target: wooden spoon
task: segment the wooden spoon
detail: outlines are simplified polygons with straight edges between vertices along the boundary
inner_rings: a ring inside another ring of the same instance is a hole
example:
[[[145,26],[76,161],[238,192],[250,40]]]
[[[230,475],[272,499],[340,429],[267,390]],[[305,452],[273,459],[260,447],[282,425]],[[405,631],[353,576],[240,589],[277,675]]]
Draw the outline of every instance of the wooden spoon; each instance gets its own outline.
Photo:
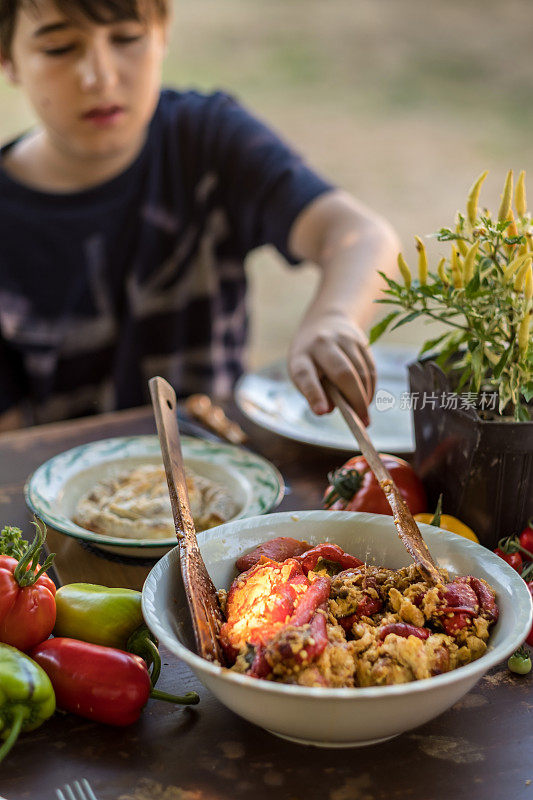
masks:
[[[188,497],[176,412],[177,405],[175,392],[168,382],[160,377],[154,377],[149,382],[151,395],[167,480],[176,533],[179,545],[180,567],[192,621],[198,653],[205,659],[225,665],[225,658],[218,639],[218,634],[224,620],[218,601],[214,585],[208,573],[199,549]]]
[[[341,394],[327,379],[323,379],[327,393],[339,409],[347,424],[357,440],[362,454],[365,458],[385,493],[390,506],[393,512],[393,520],[400,538],[411,556],[427,580],[435,584],[444,582],[414,519],[391,476],[381,460],[367,433],[366,429],[358,416]]]

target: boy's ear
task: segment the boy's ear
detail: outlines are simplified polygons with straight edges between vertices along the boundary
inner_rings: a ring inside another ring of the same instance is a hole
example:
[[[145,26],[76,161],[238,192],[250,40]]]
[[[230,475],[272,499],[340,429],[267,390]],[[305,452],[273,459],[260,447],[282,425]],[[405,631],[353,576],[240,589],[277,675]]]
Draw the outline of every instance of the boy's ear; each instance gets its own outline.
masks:
[[[18,82],[17,69],[16,71],[15,65],[12,59],[0,53],[0,66],[5,75],[10,83],[17,84]]]
[[[168,18],[163,25],[163,40],[165,52],[165,56],[168,52],[171,36],[171,22]]]

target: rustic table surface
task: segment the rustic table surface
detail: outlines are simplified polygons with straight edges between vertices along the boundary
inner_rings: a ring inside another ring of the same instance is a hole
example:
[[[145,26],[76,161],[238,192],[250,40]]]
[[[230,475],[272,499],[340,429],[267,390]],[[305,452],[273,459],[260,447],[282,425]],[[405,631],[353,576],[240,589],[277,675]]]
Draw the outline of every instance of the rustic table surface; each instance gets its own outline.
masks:
[[[503,663],[484,677],[474,689],[445,714],[418,729],[386,743],[362,749],[323,750],[287,743],[249,724],[224,708],[198,681],[185,665],[163,651],[164,666],[158,688],[177,693],[194,689],[200,693],[201,705],[186,709],[151,700],[137,723],[121,730],[59,713],[35,732],[24,735],[0,768],[0,797],[9,800],[56,800],[55,788],[82,777],[89,778],[98,800],[229,800],[278,798],[282,800],[427,800],[455,798],[494,800],[533,798],[533,679],[512,677]],[[20,431],[0,437],[0,521],[28,529],[30,515],[24,503],[23,488],[27,476],[45,460],[76,445],[113,436],[156,433],[152,412],[146,408]],[[233,413],[250,435],[250,447],[272,461],[283,473],[288,489],[280,510],[319,508],[326,473],[346,460],[343,453],[293,443],[249,424],[232,409]],[[57,552],[56,571],[59,583],[81,581],[140,588],[152,564],[112,559],[65,536],[50,534],[50,548]]]

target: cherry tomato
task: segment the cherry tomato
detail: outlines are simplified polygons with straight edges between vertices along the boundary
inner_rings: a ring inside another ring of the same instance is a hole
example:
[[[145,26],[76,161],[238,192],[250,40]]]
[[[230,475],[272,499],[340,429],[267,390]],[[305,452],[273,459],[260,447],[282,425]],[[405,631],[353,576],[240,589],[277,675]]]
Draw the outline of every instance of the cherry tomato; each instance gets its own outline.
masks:
[[[518,552],[507,553],[498,548],[493,551],[511,566],[518,572],[520,573],[523,562],[521,554]]]
[[[533,646],[533,624],[532,627],[526,641],[530,646]],[[532,597],[533,599],[533,581],[529,581],[531,582],[527,582],[527,586]]]
[[[328,475],[329,484],[323,497],[323,507],[334,510],[361,511],[389,515],[393,515],[385,494],[363,456],[359,455],[350,459],[339,469]],[[412,514],[416,514],[426,510],[426,495],[423,484],[411,466],[405,461],[395,456],[380,453],[381,460],[390,473]]]
[[[514,674],[525,675],[532,671],[532,663],[529,651],[524,647],[522,647],[514,653],[508,660],[508,667]]]
[[[528,524],[528,526],[521,533],[519,537],[519,542],[522,547],[527,550],[531,553],[533,553],[533,519]]]

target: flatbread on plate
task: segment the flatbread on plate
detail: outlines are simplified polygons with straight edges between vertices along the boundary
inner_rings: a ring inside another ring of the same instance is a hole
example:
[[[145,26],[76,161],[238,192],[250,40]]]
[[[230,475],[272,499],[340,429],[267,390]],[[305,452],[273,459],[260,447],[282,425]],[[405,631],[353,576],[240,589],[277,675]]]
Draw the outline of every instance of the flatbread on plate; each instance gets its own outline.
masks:
[[[96,484],[90,492],[80,499],[73,518],[74,522],[84,528],[100,534],[129,539],[167,539],[174,536],[175,532],[164,466],[152,465],[142,465]],[[236,504],[226,488],[188,469],[186,476],[191,511],[197,531],[208,529],[231,519],[238,511]]]

